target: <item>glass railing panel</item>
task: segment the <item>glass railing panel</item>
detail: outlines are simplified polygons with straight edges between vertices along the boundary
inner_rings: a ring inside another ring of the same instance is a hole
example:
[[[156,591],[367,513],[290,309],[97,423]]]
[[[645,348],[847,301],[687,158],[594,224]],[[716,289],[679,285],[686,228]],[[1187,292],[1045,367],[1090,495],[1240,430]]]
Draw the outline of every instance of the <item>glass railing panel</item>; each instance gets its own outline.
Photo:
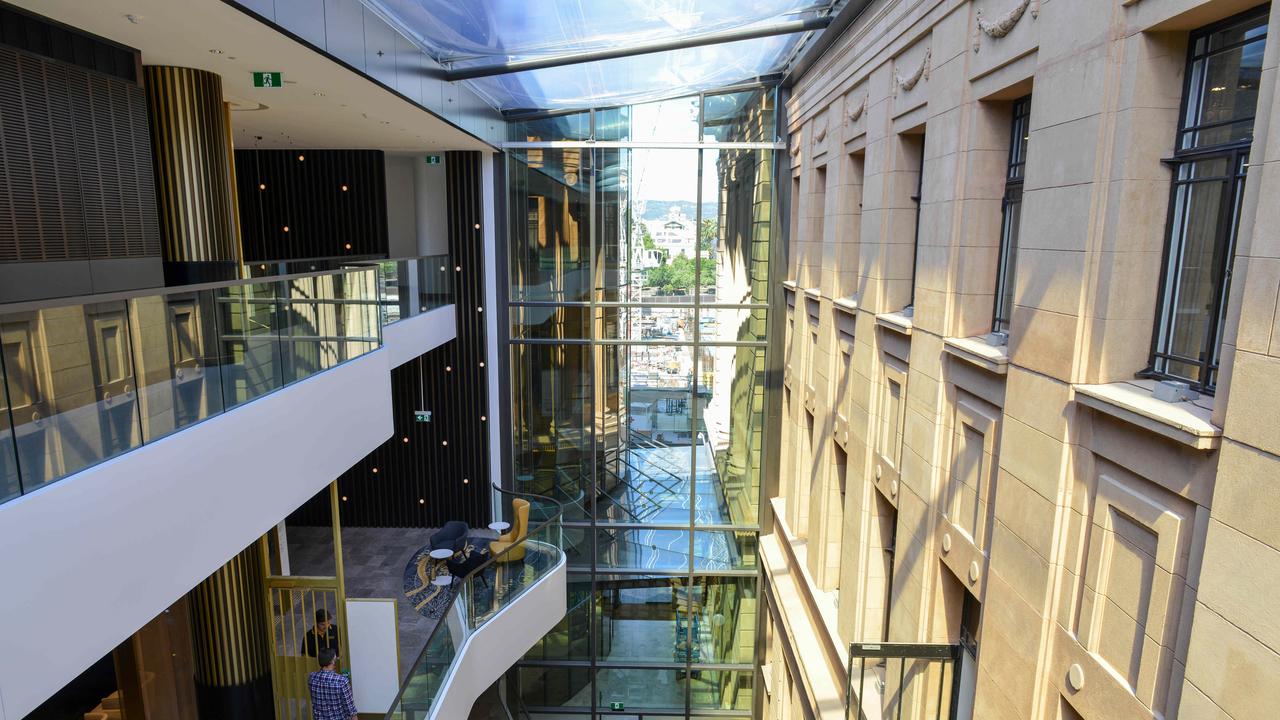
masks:
[[[215,289],[220,352],[224,362],[223,387],[225,408],[230,408],[261,396],[286,384],[284,362],[280,340],[279,300],[282,293],[282,282],[269,281],[229,286]]]
[[[0,316],[0,502],[32,490],[380,347],[381,341],[380,297],[376,268],[364,267],[308,276],[172,289],[156,294],[50,307],[12,306]]]
[[[144,441],[153,440],[222,412],[224,408],[221,359],[216,318],[218,310],[214,291],[203,290],[135,298],[129,301],[134,370],[137,378],[139,411]]]
[[[513,493],[499,489],[504,501],[503,522],[516,523],[511,499],[522,499],[529,503],[528,531],[520,536],[509,530],[510,542],[491,545],[491,557],[464,577],[445,583],[452,595],[447,605],[439,613],[437,623],[427,644],[414,666],[386,717],[390,719],[429,717],[432,705],[439,695],[453,663],[466,639],[505,608],[509,607],[535,585],[555,570],[563,557],[564,535],[561,523],[563,507],[551,498],[521,493]],[[447,578],[448,572],[440,568],[434,577]]]
[[[9,347],[2,342],[4,338],[0,337],[0,504],[21,494],[21,487],[14,434],[12,424],[4,366],[4,352]]]
[[[424,313],[454,302],[453,287],[453,276],[458,270],[447,254],[413,258],[376,262],[378,291],[381,298],[380,321],[385,325]]]
[[[282,349],[286,379],[290,382],[300,380],[377,348],[381,340],[380,306],[375,268],[367,268],[330,275],[312,276],[291,279],[284,282],[284,294],[280,306],[280,321],[284,329]]]
[[[85,467],[138,446],[142,442],[138,418],[136,388],[129,336],[130,322],[126,300],[9,313],[0,318],[0,335],[3,339],[6,388],[23,492],[28,492]]]

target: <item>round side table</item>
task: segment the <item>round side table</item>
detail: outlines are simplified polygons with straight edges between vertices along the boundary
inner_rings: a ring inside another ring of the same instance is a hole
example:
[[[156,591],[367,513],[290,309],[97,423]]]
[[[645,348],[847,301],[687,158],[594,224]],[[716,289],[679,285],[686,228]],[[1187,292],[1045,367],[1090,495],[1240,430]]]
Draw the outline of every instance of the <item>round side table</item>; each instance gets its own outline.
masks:
[[[488,524],[488,528],[500,534],[511,528],[510,523],[499,521]]]
[[[438,560],[446,560],[453,556],[454,551],[447,549],[436,549],[429,552],[431,558]]]

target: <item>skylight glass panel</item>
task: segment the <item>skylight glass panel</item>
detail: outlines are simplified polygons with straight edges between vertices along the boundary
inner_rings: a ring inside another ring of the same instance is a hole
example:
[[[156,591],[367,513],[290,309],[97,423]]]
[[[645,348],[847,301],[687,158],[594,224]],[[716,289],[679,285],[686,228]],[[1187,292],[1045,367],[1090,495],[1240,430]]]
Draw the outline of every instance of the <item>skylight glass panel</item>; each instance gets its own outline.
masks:
[[[833,0],[472,0],[360,0],[449,70],[458,71],[600,51],[615,51],[739,31],[767,29],[786,22],[807,20],[829,13]],[[499,110],[553,111],[641,103],[742,83],[779,71],[806,34],[794,33],[490,76],[465,81]]]

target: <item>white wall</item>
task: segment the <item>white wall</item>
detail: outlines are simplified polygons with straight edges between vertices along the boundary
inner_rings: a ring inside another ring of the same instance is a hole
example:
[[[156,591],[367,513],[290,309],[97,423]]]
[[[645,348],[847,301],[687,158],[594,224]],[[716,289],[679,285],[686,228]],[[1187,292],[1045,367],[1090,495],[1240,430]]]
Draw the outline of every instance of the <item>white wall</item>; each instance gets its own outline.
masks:
[[[424,156],[413,157],[414,181],[418,247],[417,254],[422,255],[444,254],[448,252],[447,209],[447,194],[445,165],[446,157],[445,153],[439,153],[441,163],[428,166]]]
[[[385,169],[389,256],[393,258],[417,256],[417,219],[414,171],[415,158],[407,156],[396,156],[388,154],[385,157]]]
[[[0,692],[0,719],[18,720],[151,619],[390,436],[392,432],[389,351],[384,348],[297,383],[0,506]]]

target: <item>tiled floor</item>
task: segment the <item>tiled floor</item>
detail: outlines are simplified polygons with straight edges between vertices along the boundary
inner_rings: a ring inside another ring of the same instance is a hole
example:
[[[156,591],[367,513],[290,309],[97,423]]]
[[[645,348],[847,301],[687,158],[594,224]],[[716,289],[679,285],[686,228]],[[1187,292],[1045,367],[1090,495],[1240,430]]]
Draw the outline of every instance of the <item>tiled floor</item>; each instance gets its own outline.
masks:
[[[422,650],[436,622],[415,611],[403,594],[404,568],[417,551],[427,544],[434,529],[346,527],[342,532],[346,594],[348,598],[394,598],[397,603],[400,642],[401,674],[405,678]],[[291,527],[287,531],[291,573],[297,575],[332,575],[334,571],[331,534],[327,528]],[[472,529],[472,535],[494,536],[493,532],[486,529]]]

